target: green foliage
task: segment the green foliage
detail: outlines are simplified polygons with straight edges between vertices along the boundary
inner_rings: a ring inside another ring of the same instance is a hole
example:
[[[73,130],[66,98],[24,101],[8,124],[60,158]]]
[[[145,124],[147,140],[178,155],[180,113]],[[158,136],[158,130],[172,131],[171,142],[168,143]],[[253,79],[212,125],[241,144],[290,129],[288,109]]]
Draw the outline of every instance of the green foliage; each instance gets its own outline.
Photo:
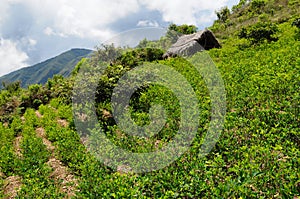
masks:
[[[253,44],[257,44],[261,43],[266,40],[269,42],[278,40],[279,39],[275,36],[278,31],[278,28],[276,24],[268,23],[259,23],[247,28],[242,28],[242,29],[239,33],[239,37],[242,38],[244,38],[250,40]]]
[[[197,32],[197,27],[194,25],[186,25],[188,24],[179,25],[179,26],[175,24],[170,24],[168,28],[168,31],[172,31],[177,32],[181,34],[192,34]]]
[[[252,0],[250,4],[250,8],[252,12],[253,11],[257,13],[260,13],[265,5],[266,5],[266,1],[264,0]]]
[[[300,18],[298,18],[296,19],[292,22],[292,25],[300,29]]]
[[[211,28],[219,39],[226,40],[230,34],[231,35],[238,34],[243,26],[244,27],[247,28],[254,25],[259,22],[268,22],[276,24],[280,24],[286,22],[295,17],[299,17],[299,8],[300,4],[298,0],[282,0],[278,1],[270,0],[242,0],[239,4],[233,7],[227,21],[224,23],[219,20],[216,20]]]
[[[71,76],[76,76],[77,75],[79,71],[82,66],[83,65],[87,62],[87,58],[82,58],[77,64],[74,69],[73,69],[71,73],[73,75]],[[49,84],[49,81],[48,82]]]
[[[97,64],[105,62],[112,63],[119,57],[120,57],[122,53],[125,49],[120,47],[115,47],[114,44],[106,45],[108,44],[101,44],[99,48],[98,46],[97,48],[93,55],[92,56],[92,60],[91,58],[92,65],[96,66]]]
[[[173,44],[177,41],[179,33],[172,31],[168,31],[166,35],[167,36],[162,36],[159,40],[155,41],[150,41],[146,39],[146,38],[140,41],[136,48],[139,49],[148,49],[146,48],[155,49],[161,49],[165,51],[167,51],[171,46]]]
[[[3,123],[7,122],[11,122],[13,119],[14,115],[18,114],[18,108],[20,104],[20,99],[18,98],[19,94],[20,96],[21,90],[19,82],[14,82],[16,83],[8,84],[3,84],[6,88],[5,90],[1,90],[0,93],[0,122],[4,122]]]
[[[181,25],[177,25],[172,23],[172,24],[169,25],[168,30],[166,34],[165,39],[166,39],[172,44],[176,42],[179,37],[183,35],[196,33],[198,29],[195,25],[189,25],[185,24]],[[164,49],[166,48],[161,48]]]
[[[246,26],[243,34],[250,38],[239,39],[234,35],[230,35],[224,42],[222,49],[213,49],[208,52],[221,74],[226,88],[227,110],[224,129],[216,145],[208,155],[202,158],[198,158],[198,152],[208,128],[211,115],[210,111],[210,95],[200,74],[189,62],[181,58],[171,58],[167,60],[157,60],[163,52],[153,49],[138,49],[124,52],[113,64],[108,66],[103,76],[95,81],[99,82],[96,107],[100,126],[103,128],[108,139],[121,148],[140,153],[158,150],[167,144],[177,132],[180,124],[181,105],[176,97],[169,89],[159,85],[151,84],[136,91],[130,101],[130,116],[138,125],[150,124],[149,109],[154,104],[162,104],[166,110],[167,119],[166,124],[158,134],[147,139],[128,135],[116,126],[114,121],[110,121],[104,117],[103,111],[111,112],[110,95],[119,78],[132,68],[146,62],[159,63],[172,68],[184,76],[196,93],[200,108],[199,127],[196,137],[189,150],[177,160],[161,170],[142,174],[122,173],[107,167],[86,150],[80,137],[73,125],[61,126],[56,120],[66,119],[70,124],[73,120],[71,106],[62,96],[69,96],[75,76],[69,79],[58,76],[51,80],[45,87],[34,85],[27,90],[21,90],[13,94],[4,89],[0,94],[1,106],[7,106],[13,102],[17,102],[26,95],[36,95],[37,99],[43,99],[42,93],[51,90],[47,103],[34,102],[43,117],[37,118],[36,110],[27,107],[24,114],[12,115],[9,123],[0,123],[0,171],[6,176],[19,175],[22,180],[22,186],[17,198],[63,198],[68,197],[61,192],[62,185],[54,181],[51,168],[46,164],[51,156],[60,160],[78,180],[78,191],[75,198],[276,198],[299,198],[300,186],[300,136],[299,131],[300,115],[299,96],[300,44],[295,38],[296,27],[291,27],[291,21],[276,25],[278,29],[269,37],[278,36],[278,42],[263,43],[258,36],[267,41],[269,36],[257,34],[269,30],[268,26]],[[41,138],[36,135],[36,128],[45,128],[45,136],[55,147],[54,151],[48,151]],[[22,136],[21,143],[22,158],[16,155],[15,146],[16,136]],[[83,60],[78,70],[87,67],[92,70],[100,67],[87,60]],[[249,45],[241,50],[240,45],[247,39],[251,41],[257,39],[260,45]],[[0,176],[0,188],[4,186],[3,180]],[[92,128],[87,133],[96,133]],[[35,97],[31,97],[33,105]],[[0,196],[6,197],[0,191]]]
[[[2,82],[2,86],[4,90],[8,91],[9,93],[13,95],[14,94],[18,94],[16,93],[20,92],[21,88],[21,82],[19,81],[15,81],[17,82],[10,83],[8,84],[4,82]]]
[[[35,84],[30,86],[29,86],[28,90],[22,95],[21,100],[20,108],[24,111],[28,108],[32,108],[36,109],[42,104],[46,104],[49,100],[50,96],[50,92],[42,86],[37,84]]]
[[[228,20],[230,13],[230,11],[228,7],[224,7],[218,11],[216,11],[216,15],[217,15],[219,21],[224,23]]]
[[[56,98],[60,98],[64,103],[69,104],[70,104],[72,100],[71,100],[73,84],[73,79],[65,79],[63,76],[59,75],[53,75],[55,76],[51,79],[49,79],[45,86],[45,87],[50,94],[50,97],[51,99]]]
[[[96,93],[96,100],[97,102],[104,101],[111,98],[112,91],[120,77],[121,77],[128,71],[134,67],[138,66],[144,62],[149,62],[162,59],[163,51],[159,49],[145,48],[143,49],[138,49],[130,50],[125,52],[119,57],[115,60],[115,64],[113,65],[108,66],[104,74],[100,79]]]
[[[116,64],[119,64],[128,67],[132,68],[144,62],[151,62],[157,60],[161,60],[164,52],[160,49],[148,48],[139,48],[141,49],[136,49],[128,51],[123,54],[116,59]]]
[[[7,176],[13,175],[17,169],[19,163],[17,158],[15,154],[14,155],[13,145],[14,137],[14,133],[13,129],[5,128],[1,122],[0,124],[0,141],[1,139],[0,146],[0,158],[1,156],[0,163],[0,171],[6,175]]]
[[[238,4],[233,6],[232,9],[233,12],[238,12],[241,8],[245,7],[245,6],[248,2],[248,0],[240,0]]]
[[[300,39],[300,18],[297,18],[293,20],[292,25],[293,27],[297,27],[296,31],[295,29],[295,34],[294,38],[299,41]]]

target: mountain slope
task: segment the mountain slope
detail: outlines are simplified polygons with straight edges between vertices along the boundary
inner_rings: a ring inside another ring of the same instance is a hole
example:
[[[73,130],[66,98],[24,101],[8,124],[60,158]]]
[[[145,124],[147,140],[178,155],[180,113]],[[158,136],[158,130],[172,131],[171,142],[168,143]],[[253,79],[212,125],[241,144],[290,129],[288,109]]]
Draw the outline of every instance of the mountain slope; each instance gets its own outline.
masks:
[[[231,26],[219,31],[220,38],[223,43],[222,48],[208,51],[223,79],[226,92],[226,114],[224,120],[224,127],[219,137],[213,137],[213,130],[209,132],[211,124],[222,125],[213,121],[213,111],[220,117],[218,109],[212,109],[212,103],[224,98],[212,98],[219,89],[207,90],[208,85],[216,85],[217,80],[208,76],[206,81],[189,60],[178,57],[164,60],[154,60],[150,66],[164,66],[169,67],[184,77],[195,93],[188,96],[186,101],[180,99],[186,91],[179,94],[173,93],[173,88],[179,90],[182,81],[176,78],[173,87],[152,83],[136,90],[125,109],[124,119],[130,119],[137,125],[142,127],[163,122],[160,130],[145,129],[149,137],[131,134],[137,126],[116,124],[113,112],[113,104],[118,111],[118,102],[122,102],[122,90],[116,90],[122,85],[128,95],[130,83],[135,81],[143,86],[143,78],[130,74],[125,85],[119,80],[126,71],[132,72],[145,62],[139,61],[152,53],[142,54],[133,49],[121,57],[122,64],[110,64],[102,77],[95,77],[94,71],[103,67],[87,60],[79,63],[78,68],[85,69],[85,75],[75,74],[68,78],[53,78],[47,87],[33,86],[29,89],[21,89],[15,84],[0,92],[0,198],[182,198],[300,198],[300,92],[300,21],[295,27],[295,15],[285,21],[272,22],[269,16],[265,22],[271,21],[278,29],[275,35],[278,40],[270,41],[266,38],[253,44],[252,37],[240,38],[238,26]],[[190,124],[184,124],[183,117],[188,109],[188,115],[193,113],[187,103],[195,95],[200,115],[191,119],[198,122],[197,134],[188,148],[184,141],[175,144],[179,140],[181,126],[185,126],[183,130],[191,128]],[[160,170],[142,173],[134,173],[134,169],[159,166],[166,162],[170,164]],[[240,21],[248,33],[265,29],[254,25],[260,21],[251,23]],[[173,162],[169,161],[171,156],[186,147],[187,151]],[[130,158],[130,154],[146,154],[137,165],[132,163],[137,160]],[[91,84],[100,82],[94,97],[90,97]],[[218,141],[207,154],[203,154],[206,147],[210,147],[216,138]],[[147,161],[147,154],[162,152],[157,156]],[[284,15],[283,9],[274,11],[274,15],[279,16]],[[265,8],[273,6],[273,1],[265,0]],[[111,96],[113,91],[120,100],[113,102]],[[80,88],[73,87],[75,80],[80,81]],[[165,153],[166,149],[174,146],[173,152]],[[114,153],[126,149],[126,155]],[[150,72],[147,78],[157,77]],[[95,125],[90,125],[89,121],[95,121]],[[262,0],[253,0],[248,2],[258,2]],[[227,30],[233,33],[227,36]],[[78,96],[81,100],[72,100]],[[79,126],[86,128],[80,131]],[[247,18],[247,13],[241,16]],[[163,108],[160,113],[159,106]]]
[[[26,87],[29,85],[38,83],[39,84],[44,84],[48,79],[53,77],[56,74],[60,74],[66,77],[70,74],[74,67],[77,63],[79,61],[83,58],[88,56],[93,51],[85,49],[72,49],[55,57],[30,67],[23,68],[19,70],[15,71],[0,78],[0,82],[10,83],[17,81],[21,81],[22,87]],[[0,88],[3,86],[1,84]]]
[[[247,27],[257,23],[258,22],[269,22],[278,24],[289,21],[291,19],[300,17],[300,9],[299,11],[300,4],[300,0],[241,0],[238,5],[234,6],[231,11],[227,8],[223,8],[217,12],[219,12],[218,20],[215,21],[212,27],[210,28],[214,33],[218,39],[225,39],[231,37],[239,32],[243,27]]]

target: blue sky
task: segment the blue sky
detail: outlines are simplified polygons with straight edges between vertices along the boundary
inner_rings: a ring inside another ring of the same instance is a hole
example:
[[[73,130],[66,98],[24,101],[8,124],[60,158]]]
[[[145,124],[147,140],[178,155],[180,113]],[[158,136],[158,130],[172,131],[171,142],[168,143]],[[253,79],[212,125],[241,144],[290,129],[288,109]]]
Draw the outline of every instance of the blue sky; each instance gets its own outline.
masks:
[[[72,48],[85,48],[92,49],[103,42],[108,40],[118,33],[138,28],[146,28],[150,27],[165,28],[171,23],[182,24],[195,24],[201,29],[209,27],[216,18],[215,11],[224,6],[230,7],[238,3],[240,0],[215,0],[211,1],[203,0],[84,0],[19,0],[1,0],[0,7],[0,76],[26,66],[32,65],[57,55]],[[159,36],[160,32],[155,35]]]

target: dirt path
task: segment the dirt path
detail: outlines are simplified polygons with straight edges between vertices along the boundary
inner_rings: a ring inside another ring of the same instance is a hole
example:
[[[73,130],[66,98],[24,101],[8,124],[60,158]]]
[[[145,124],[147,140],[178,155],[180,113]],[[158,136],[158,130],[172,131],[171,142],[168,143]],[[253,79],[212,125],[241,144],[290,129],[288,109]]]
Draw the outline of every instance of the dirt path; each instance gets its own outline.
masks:
[[[53,171],[50,175],[50,177],[54,179],[61,187],[62,192],[67,194],[67,198],[71,198],[73,195],[74,197],[77,190],[76,188],[78,185],[78,183],[75,177],[69,172],[67,167],[63,165],[63,163],[55,157],[54,153],[55,151],[55,147],[52,143],[52,142],[47,139],[45,129],[41,127],[36,129],[36,133],[38,137],[42,138],[44,144],[47,148],[48,150],[52,152],[52,156],[51,157],[47,163],[53,170]],[[67,127],[68,125],[67,121],[63,120],[58,120],[57,123],[64,127]],[[41,118],[43,116],[37,111],[36,113],[37,117]]]
[[[22,157],[22,152],[20,144],[21,146],[21,142],[23,138],[22,136],[19,136],[15,138],[14,145],[14,150],[16,154],[18,157]]]
[[[7,178],[6,178],[4,182],[4,188],[3,186],[4,194],[8,196],[5,197],[5,199],[11,199],[16,197],[18,192],[21,188],[21,177],[17,176],[11,176]]]
[[[76,178],[71,174],[69,172],[67,168],[67,167],[64,166],[61,161],[53,157],[52,159],[51,157],[47,163],[53,170],[52,174],[49,176],[52,178],[57,182],[60,182],[62,192],[66,193],[68,198],[75,196],[75,192],[78,190],[76,188],[78,185]]]
[[[69,126],[69,124],[66,120],[62,119],[58,119],[57,121],[60,126],[65,127],[65,128]]]
[[[42,138],[43,143],[47,148],[47,149],[53,153],[55,149],[56,148],[52,145],[51,141],[49,141],[46,137],[46,133],[45,129],[40,127],[41,128],[38,128],[36,129],[36,133],[38,137]]]

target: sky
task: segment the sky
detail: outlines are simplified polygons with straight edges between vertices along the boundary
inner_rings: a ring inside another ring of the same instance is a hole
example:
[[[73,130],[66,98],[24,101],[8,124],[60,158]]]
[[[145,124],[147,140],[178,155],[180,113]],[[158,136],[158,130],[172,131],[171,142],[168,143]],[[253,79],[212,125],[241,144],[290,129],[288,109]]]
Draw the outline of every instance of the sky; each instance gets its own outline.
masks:
[[[167,28],[170,23],[181,24],[194,24],[200,29],[211,26],[216,17],[215,11],[225,6],[231,7],[239,2],[239,0],[215,0],[211,1],[205,0],[84,0],[1,0],[0,5],[0,76],[4,75],[18,69],[38,63],[73,48],[81,48],[94,49],[102,43],[109,41],[117,35],[123,32],[127,32],[122,39],[122,45],[125,40],[130,40],[129,35],[134,39],[138,39],[138,35],[145,38],[158,39],[164,32],[159,29]],[[136,29],[144,31],[132,31]]]

